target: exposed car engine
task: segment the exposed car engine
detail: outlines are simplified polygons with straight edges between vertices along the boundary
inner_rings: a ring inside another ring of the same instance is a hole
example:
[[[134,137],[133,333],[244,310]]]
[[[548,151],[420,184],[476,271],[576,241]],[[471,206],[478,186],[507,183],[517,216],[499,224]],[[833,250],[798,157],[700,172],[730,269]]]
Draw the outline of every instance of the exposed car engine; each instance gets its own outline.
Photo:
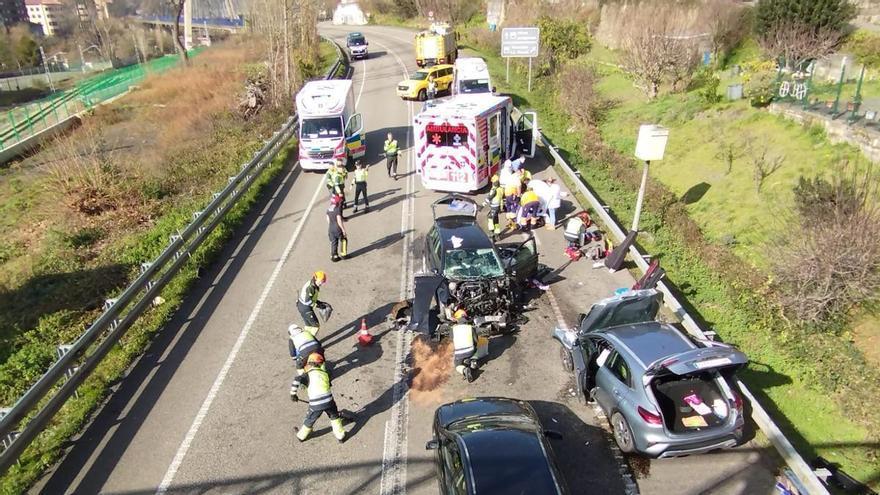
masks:
[[[438,293],[445,319],[451,320],[453,309],[462,308],[470,315],[474,315],[475,319],[480,319],[476,323],[491,323],[501,326],[507,325],[507,316],[513,309],[515,302],[515,290],[510,278],[505,276],[493,279],[465,281],[450,281],[445,288],[441,285]]]

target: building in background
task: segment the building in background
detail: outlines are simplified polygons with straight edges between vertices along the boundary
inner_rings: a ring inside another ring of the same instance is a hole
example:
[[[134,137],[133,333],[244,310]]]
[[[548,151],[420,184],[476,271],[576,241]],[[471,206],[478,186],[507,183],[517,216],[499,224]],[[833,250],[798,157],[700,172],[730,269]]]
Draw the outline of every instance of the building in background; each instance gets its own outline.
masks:
[[[0,0],[0,22],[7,28],[20,23],[28,23],[28,15],[24,0]]]
[[[65,7],[60,0],[25,0],[29,22],[40,25],[44,35],[49,36],[54,35],[59,26]]]
[[[93,15],[96,20],[102,20],[110,18],[109,8],[109,4],[112,4],[112,0],[77,0],[76,5],[77,13],[80,20],[84,22],[89,21]]]

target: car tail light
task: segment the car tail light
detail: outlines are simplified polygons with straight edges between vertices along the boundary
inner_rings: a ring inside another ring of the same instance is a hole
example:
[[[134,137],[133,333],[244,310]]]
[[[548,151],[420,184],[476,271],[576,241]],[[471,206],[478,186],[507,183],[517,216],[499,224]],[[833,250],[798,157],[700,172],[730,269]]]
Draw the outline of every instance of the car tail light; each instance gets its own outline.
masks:
[[[743,410],[743,401],[741,396],[735,391],[731,391],[733,396],[733,400],[734,404],[733,404],[738,413],[742,414]]]
[[[662,419],[660,415],[649,411],[639,406],[637,409],[639,415],[646,423],[651,424],[658,425],[662,424]]]

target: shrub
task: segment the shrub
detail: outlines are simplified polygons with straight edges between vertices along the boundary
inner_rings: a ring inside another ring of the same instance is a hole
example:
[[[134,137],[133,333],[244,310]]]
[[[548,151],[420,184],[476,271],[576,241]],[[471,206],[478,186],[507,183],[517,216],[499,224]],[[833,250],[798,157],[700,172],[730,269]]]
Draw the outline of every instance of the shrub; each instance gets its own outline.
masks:
[[[790,229],[779,243],[779,253],[774,264],[774,271],[782,302],[787,312],[793,319],[815,324],[828,324],[837,318],[845,316],[853,307],[878,300],[880,292],[880,218],[880,178],[869,169],[859,171],[856,167],[844,164],[842,173],[829,180],[820,177],[801,178],[794,190],[797,216]]]
[[[565,109],[576,123],[581,127],[596,126],[604,117],[608,110],[612,108],[613,102],[602,97],[594,88],[597,81],[597,77],[591,68],[581,65],[572,64],[565,67],[558,76],[557,85],[559,89],[557,97],[560,106]]]
[[[880,68],[880,36],[866,31],[856,31],[849,39],[843,48],[844,51],[852,52],[858,63],[864,64],[872,68]]]
[[[697,94],[702,102],[708,105],[712,105],[721,101],[723,96],[718,93],[720,82],[719,76],[712,70],[708,67],[704,66],[698,70],[691,81],[690,88],[697,90]]]
[[[569,19],[562,19],[543,16],[538,19],[537,24],[541,33],[541,44],[547,49],[548,57],[548,66],[542,71],[546,73],[555,71],[558,67],[562,60],[573,59],[588,52],[591,46],[591,41],[586,26],[582,23]]]

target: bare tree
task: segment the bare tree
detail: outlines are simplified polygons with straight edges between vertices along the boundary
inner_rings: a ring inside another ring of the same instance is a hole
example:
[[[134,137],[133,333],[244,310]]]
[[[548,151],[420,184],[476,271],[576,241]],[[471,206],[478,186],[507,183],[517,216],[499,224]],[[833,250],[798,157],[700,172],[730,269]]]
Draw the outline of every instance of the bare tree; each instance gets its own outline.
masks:
[[[188,67],[190,64],[188,54],[181,35],[180,18],[183,13],[185,6],[187,0],[168,0],[175,14],[174,30],[174,38],[177,49],[184,63]]]
[[[817,58],[833,52],[842,42],[845,36],[842,32],[827,28],[814,28],[804,23],[792,20],[776,22],[768,31],[758,34],[758,41],[768,56],[777,59],[782,59],[787,67],[794,70],[800,69],[803,63],[813,58]]]
[[[688,79],[699,63],[699,56],[694,15],[680,6],[670,5],[665,2],[651,2],[633,6],[635,10],[622,21],[619,31],[623,53],[623,67],[635,80],[636,86],[643,90],[650,99],[658,97],[661,85],[667,81],[673,84],[673,89],[677,89],[679,83]]]
[[[746,10],[741,3],[730,0],[709,0],[702,11],[702,23],[707,29],[712,49],[713,57],[716,62],[721,60],[725,54],[737,46],[747,33],[748,29]]]
[[[765,143],[752,147],[749,151],[750,159],[754,169],[754,179],[756,188],[756,192],[760,193],[764,180],[777,171],[785,162],[785,155],[774,155],[770,154],[770,146]]]
[[[725,176],[731,173],[734,162],[743,156],[742,147],[742,143],[733,140],[733,139],[722,136],[718,145],[718,150],[715,155],[715,158],[723,162],[726,166]]]

